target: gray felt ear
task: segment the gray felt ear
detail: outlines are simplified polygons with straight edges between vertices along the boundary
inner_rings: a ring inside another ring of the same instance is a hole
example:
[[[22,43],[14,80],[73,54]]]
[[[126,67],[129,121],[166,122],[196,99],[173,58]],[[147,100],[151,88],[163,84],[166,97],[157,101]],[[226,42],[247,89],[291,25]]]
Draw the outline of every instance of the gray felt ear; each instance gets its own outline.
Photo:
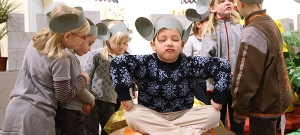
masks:
[[[209,2],[211,1],[207,0],[198,0],[197,2],[196,9],[187,9],[185,13],[186,18],[191,21],[196,22],[202,21],[203,20],[207,18],[208,17],[210,12],[209,7]]]
[[[95,25],[98,27],[98,34],[97,38],[103,41],[107,41],[111,36],[112,35],[108,28],[105,24],[101,23],[99,23]]]
[[[300,3],[300,0],[294,0],[299,3]]]
[[[135,25],[137,30],[141,36],[145,39],[149,41],[153,40],[154,36],[155,36],[154,31],[154,26],[151,21],[146,18],[142,17],[140,17],[135,21]]]
[[[90,30],[88,34],[87,35],[87,36],[94,35],[97,37],[98,37],[98,27],[94,25],[90,25]]]
[[[260,4],[264,1],[262,0],[241,0],[242,2],[250,4]]]
[[[192,23],[189,24],[191,25],[187,26],[189,27],[183,30],[183,34],[182,38],[185,43],[186,43],[190,35],[190,32],[192,27]]]
[[[50,17],[50,15],[52,11],[55,7],[55,6],[60,5],[65,5],[65,4],[61,2],[57,2],[52,4],[47,8],[46,15],[46,20],[49,26],[49,29],[54,32],[59,33],[64,33],[69,31],[73,29],[79,28],[86,20],[86,19],[83,12],[80,13],[80,15],[74,14],[65,14],[60,16],[54,17]],[[75,8],[82,11],[82,8],[80,7]]]
[[[186,18],[191,21],[193,22],[197,22],[201,21],[205,19],[209,16],[210,11],[208,9],[206,13],[202,14],[198,14],[196,10],[194,9],[187,9],[185,13]]]
[[[206,13],[210,6],[210,0],[197,0],[196,6],[196,10],[198,14],[202,14]]]

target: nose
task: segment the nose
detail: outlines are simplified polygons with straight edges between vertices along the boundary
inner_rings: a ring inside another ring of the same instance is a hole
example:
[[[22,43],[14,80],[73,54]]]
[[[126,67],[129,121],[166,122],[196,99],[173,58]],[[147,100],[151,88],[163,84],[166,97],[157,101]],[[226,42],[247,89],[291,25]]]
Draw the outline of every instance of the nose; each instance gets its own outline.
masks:
[[[168,47],[172,47],[173,45],[171,40],[167,40],[166,43],[167,48]]]

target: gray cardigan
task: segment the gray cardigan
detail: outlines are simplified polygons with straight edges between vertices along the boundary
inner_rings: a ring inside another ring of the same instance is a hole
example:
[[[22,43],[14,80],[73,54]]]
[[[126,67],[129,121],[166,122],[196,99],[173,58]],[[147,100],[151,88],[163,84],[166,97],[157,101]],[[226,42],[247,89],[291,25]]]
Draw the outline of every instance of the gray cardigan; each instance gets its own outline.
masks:
[[[76,96],[71,100],[70,101],[65,103],[60,103],[59,101],[58,106],[60,107],[73,110],[82,110],[83,103],[93,103],[95,100],[94,96],[85,88],[84,89],[78,92]],[[70,51],[67,48],[68,56],[67,56],[70,60],[70,68],[71,82],[77,81],[76,80],[77,78],[80,74],[82,70],[80,64],[79,60],[78,59],[75,55],[74,52]]]

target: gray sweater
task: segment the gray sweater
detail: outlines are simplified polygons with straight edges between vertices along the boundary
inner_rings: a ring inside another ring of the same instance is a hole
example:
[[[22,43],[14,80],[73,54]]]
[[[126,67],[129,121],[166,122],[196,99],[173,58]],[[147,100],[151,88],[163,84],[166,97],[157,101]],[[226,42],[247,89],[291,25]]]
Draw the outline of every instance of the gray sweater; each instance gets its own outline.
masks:
[[[236,62],[237,54],[239,50],[240,38],[243,27],[241,24],[234,24],[232,23],[232,19],[221,19],[223,20],[219,20],[218,24],[219,24],[216,30],[217,31],[212,34],[216,37],[213,40],[207,32],[203,38],[202,46],[203,48],[203,56],[210,57],[219,57],[224,58],[229,60],[231,65],[231,70],[233,73],[235,66]]]
[[[95,100],[94,96],[85,88],[83,90],[79,91],[76,97],[74,97],[71,101],[64,103],[60,103],[59,101],[58,106],[60,107],[73,110],[82,110],[83,103],[93,103]],[[70,68],[71,82],[77,81],[76,80],[77,78],[80,74],[82,70],[80,65],[80,61],[78,59],[75,55],[74,52],[67,50],[68,54],[68,56],[67,56],[70,60]]]

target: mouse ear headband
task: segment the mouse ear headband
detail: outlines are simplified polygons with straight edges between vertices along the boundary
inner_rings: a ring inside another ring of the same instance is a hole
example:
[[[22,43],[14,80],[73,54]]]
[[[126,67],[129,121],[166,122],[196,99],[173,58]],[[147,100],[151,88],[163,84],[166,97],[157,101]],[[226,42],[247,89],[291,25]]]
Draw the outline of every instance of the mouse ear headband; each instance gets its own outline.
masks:
[[[240,0],[243,2],[249,4],[260,4],[264,1],[262,0]]]
[[[83,12],[80,13],[80,15],[74,14],[66,14],[54,17],[50,17],[50,15],[53,9],[58,5],[65,5],[64,3],[60,2],[57,2],[53,3],[47,8],[46,13],[46,20],[48,24],[50,30],[57,33],[63,33],[73,30],[71,29],[75,29],[81,27],[86,20],[86,18]],[[80,7],[75,7],[77,10],[81,10],[82,12],[82,8]]]
[[[112,27],[109,29],[106,24],[102,23],[100,23],[96,24],[96,25],[98,29],[98,33],[97,35],[98,39],[102,40],[103,41],[107,41],[109,39],[118,32],[128,32],[129,30],[125,24],[123,23],[116,24]]]
[[[151,21],[146,18],[142,17],[140,17],[135,21],[135,25],[137,30],[142,37],[148,41],[149,41],[153,40],[157,33],[161,28],[165,28],[170,30],[174,28],[177,28],[179,31],[182,38],[184,42],[186,42],[189,36],[191,28],[192,25],[190,24],[187,29],[184,29],[183,26],[177,19],[173,18],[161,18],[153,25]]]
[[[210,4],[210,0],[197,0],[196,7],[196,11],[195,9],[191,9],[191,8],[186,10],[185,15],[187,19],[193,22],[197,22],[201,21],[205,19],[209,16],[210,10],[209,11]]]
[[[300,3],[300,0],[294,0],[299,3]]]

